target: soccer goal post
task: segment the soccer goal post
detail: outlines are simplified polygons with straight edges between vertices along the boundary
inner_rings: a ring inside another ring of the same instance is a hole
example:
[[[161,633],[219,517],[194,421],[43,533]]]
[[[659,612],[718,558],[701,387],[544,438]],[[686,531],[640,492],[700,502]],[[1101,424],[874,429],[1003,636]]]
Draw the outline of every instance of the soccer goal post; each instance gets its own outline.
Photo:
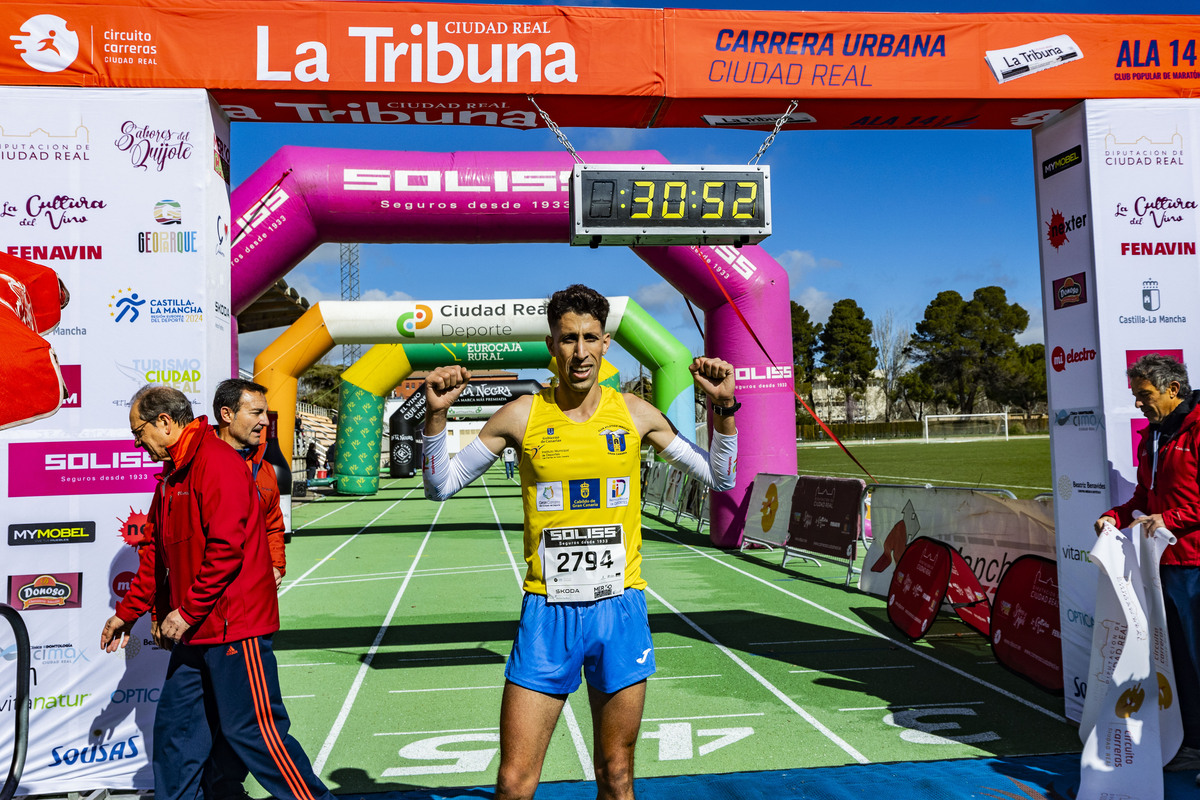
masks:
[[[923,419],[923,433],[925,442],[978,438],[1001,438],[1008,442],[1008,414],[1001,412],[994,413],[926,415]]]

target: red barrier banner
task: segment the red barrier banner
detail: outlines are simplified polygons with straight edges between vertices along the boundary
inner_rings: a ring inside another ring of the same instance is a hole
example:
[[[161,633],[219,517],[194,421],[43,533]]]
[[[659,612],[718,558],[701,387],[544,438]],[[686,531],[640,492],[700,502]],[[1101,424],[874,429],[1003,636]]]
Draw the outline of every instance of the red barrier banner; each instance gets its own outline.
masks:
[[[991,607],[979,581],[961,554],[947,545],[943,544],[949,551],[951,558],[951,570],[946,595],[946,600],[958,616],[968,625],[985,636],[989,636]]]
[[[887,602],[888,617],[909,639],[916,640],[924,636],[935,619],[946,593],[952,568],[950,548],[935,540],[919,536],[906,549],[894,571]]]
[[[1027,555],[1018,558],[1009,566],[995,592],[990,640],[994,654],[1000,663],[1048,690],[1063,691],[1063,681],[1057,565],[1053,560]]]
[[[854,558],[855,544],[861,522],[861,508],[866,484],[862,480],[807,476],[799,476],[793,491],[786,547],[838,558]]]

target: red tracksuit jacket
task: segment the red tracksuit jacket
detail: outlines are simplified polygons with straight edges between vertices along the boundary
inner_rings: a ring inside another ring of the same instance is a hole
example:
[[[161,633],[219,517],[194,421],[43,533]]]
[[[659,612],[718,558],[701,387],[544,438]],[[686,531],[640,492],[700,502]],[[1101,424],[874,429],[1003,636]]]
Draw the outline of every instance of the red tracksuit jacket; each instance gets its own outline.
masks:
[[[1157,474],[1152,474],[1154,462],[1154,442],[1152,429],[1147,427],[1138,446],[1137,488],[1130,500],[1104,513],[1117,519],[1120,527],[1129,527],[1136,510],[1148,514],[1161,514],[1166,527],[1179,539],[1176,544],[1166,549],[1160,563],[1164,565],[1200,566],[1200,404],[1198,402],[1182,423],[1175,437],[1168,441],[1158,456]]]
[[[245,460],[214,433],[203,416],[189,424],[174,447],[153,499],[148,517],[148,529],[153,531],[153,544],[142,548],[138,572],[115,614],[130,623],[156,604],[160,620],[168,610],[177,609],[191,626],[181,641],[186,644],[211,645],[273,633],[279,629],[278,603],[259,495]]]

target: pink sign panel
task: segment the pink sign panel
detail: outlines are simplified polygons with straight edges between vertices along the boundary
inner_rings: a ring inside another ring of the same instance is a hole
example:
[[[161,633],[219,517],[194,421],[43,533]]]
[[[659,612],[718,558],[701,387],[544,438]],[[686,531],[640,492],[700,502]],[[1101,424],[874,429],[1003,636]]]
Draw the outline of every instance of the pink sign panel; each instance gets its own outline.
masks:
[[[1183,365],[1184,362],[1183,349],[1161,348],[1156,349],[1144,350],[1126,350],[1126,368],[1131,366],[1142,357],[1147,355],[1156,354],[1172,358]]]
[[[81,365],[60,364],[60,370],[66,390],[66,395],[62,404],[62,408],[81,408]]]
[[[26,497],[94,494],[152,493],[156,485],[156,476],[161,470],[161,465],[153,461],[129,439],[117,440],[93,440],[62,442],[26,442],[10,443],[8,447],[8,497]]]

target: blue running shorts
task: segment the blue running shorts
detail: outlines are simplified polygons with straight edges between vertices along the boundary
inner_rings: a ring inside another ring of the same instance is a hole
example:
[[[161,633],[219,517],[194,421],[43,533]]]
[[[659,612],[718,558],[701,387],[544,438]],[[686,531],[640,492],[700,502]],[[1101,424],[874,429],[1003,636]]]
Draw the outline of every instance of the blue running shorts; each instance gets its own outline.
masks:
[[[528,593],[524,596],[519,627],[505,671],[506,679],[525,688],[547,694],[570,694],[581,685],[581,669],[590,686],[606,694],[614,693],[652,675],[656,668],[643,590],[626,589],[622,595],[596,601],[548,604],[544,595]]]

